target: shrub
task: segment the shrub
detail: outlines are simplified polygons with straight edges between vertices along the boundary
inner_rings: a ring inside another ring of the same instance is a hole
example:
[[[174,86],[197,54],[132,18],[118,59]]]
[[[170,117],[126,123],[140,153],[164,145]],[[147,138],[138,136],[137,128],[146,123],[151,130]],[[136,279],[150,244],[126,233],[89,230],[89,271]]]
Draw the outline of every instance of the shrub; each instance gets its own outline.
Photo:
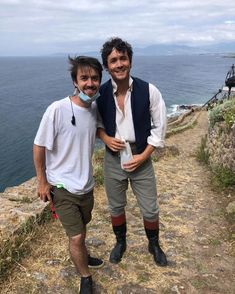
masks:
[[[226,125],[230,128],[232,128],[233,124],[234,126],[235,120],[235,104],[234,107],[229,110],[229,111],[225,113],[224,117]]]
[[[216,106],[211,110],[209,112],[209,124],[211,128],[213,128],[216,122],[225,121],[226,125],[229,129],[232,127],[235,122],[235,97],[232,98],[234,99],[227,100],[222,104],[220,104]]]
[[[232,170],[227,167],[222,166],[218,166],[213,168],[214,178],[218,185],[223,187],[227,187],[235,185],[235,174]]]
[[[157,152],[153,152],[151,156],[153,162],[158,162],[159,159],[156,153]]]
[[[197,148],[196,153],[196,157],[198,161],[203,163],[208,164],[209,162],[209,152],[206,147],[207,137],[207,136],[201,138],[201,143],[199,147]]]

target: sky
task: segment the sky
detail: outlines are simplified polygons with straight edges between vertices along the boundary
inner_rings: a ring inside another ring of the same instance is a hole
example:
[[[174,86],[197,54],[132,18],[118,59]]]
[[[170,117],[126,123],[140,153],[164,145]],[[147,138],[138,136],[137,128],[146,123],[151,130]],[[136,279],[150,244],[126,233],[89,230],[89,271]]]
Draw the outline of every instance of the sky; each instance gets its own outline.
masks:
[[[0,0],[0,56],[23,56],[68,53],[80,54],[84,52],[95,51],[99,52],[103,43],[111,37],[118,36],[129,42],[134,47],[142,48],[154,44],[170,44],[196,46],[210,45],[215,43],[235,41],[235,0],[229,0],[143,0],[139,1],[135,0],[30,0]]]

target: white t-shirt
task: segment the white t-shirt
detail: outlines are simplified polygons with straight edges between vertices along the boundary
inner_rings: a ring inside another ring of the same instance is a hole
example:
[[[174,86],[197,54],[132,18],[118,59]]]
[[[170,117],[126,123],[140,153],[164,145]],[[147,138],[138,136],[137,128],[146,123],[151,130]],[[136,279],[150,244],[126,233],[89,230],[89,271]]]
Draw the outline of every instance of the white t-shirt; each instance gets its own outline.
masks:
[[[71,122],[72,116],[71,103],[69,97],[63,99],[55,102],[49,106],[44,114],[34,141],[35,145],[46,147],[46,173],[48,182],[53,185],[61,184],[70,192],[76,194],[85,194],[94,188],[94,182],[92,164],[92,156],[96,137],[97,119],[96,102],[92,103],[91,107],[85,108],[79,106],[73,103],[73,109],[76,122],[75,127]]]

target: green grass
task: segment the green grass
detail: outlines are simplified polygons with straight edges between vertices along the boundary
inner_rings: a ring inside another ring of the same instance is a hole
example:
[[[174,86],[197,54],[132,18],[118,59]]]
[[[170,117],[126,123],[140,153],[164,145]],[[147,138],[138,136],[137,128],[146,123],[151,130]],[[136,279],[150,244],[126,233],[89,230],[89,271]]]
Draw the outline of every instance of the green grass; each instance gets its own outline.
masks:
[[[166,133],[166,138],[171,137],[169,136],[174,135],[185,131],[189,129],[193,129],[197,124],[197,121],[196,120],[191,123],[188,123],[188,124],[178,127],[175,128]]]
[[[104,149],[104,148],[100,149],[99,149],[94,152],[93,161],[93,169],[96,186],[102,186],[104,184],[103,167]]]
[[[214,246],[218,246],[221,245],[221,240],[217,239],[212,239],[209,241],[209,245],[210,244]]]
[[[32,216],[28,221],[24,223],[18,231],[14,233],[11,238],[7,240],[1,245],[0,252],[0,282],[5,279],[15,263],[21,260],[20,259],[28,254],[30,250],[30,246],[29,245],[31,241],[36,236],[37,230],[38,225],[41,225],[47,222],[51,219],[51,214],[48,208],[46,208],[41,216],[36,218]]]
[[[235,186],[235,174],[232,170],[227,167],[219,166],[217,166],[212,169],[213,173],[213,180],[217,186],[221,187],[222,188],[230,187],[231,186]]]
[[[199,289],[203,289],[203,288],[207,287],[207,284],[205,280],[198,278],[196,280],[196,278],[192,280],[191,279],[191,283],[193,286],[194,287],[199,290]]]
[[[209,163],[209,153],[207,149],[206,148],[207,137],[206,136],[201,139],[201,143],[199,147],[197,148],[196,153],[196,157],[198,161],[202,163],[207,164]]]

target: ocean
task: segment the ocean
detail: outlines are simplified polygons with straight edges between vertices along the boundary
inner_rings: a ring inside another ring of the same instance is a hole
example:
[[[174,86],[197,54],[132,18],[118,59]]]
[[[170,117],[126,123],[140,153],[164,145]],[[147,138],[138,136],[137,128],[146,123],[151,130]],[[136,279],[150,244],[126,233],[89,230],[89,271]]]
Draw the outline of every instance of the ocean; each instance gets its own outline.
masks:
[[[32,148],[34,137],[43,114],[47,106],[52,102],[72,94],[73,88],[68,68],[67,57],[0,57],[0,138],[1,142],[0,161],[0,193],[7,187],[18,185],[34,176],[35,176],[32,157]],[[143,79],[156,85],[161,92],[166,103],[168,115],[175,113],[177,105],[188,104],[203,104],[213,96],[224,84],[225,77],[227,72],[234,61],[234,59],[216,55],[190,55],[185,56],[162,56],[146,57],[134,56],[132,70],[132,75]],[[108,74],[104,71],[103,82],[108,79]]]

